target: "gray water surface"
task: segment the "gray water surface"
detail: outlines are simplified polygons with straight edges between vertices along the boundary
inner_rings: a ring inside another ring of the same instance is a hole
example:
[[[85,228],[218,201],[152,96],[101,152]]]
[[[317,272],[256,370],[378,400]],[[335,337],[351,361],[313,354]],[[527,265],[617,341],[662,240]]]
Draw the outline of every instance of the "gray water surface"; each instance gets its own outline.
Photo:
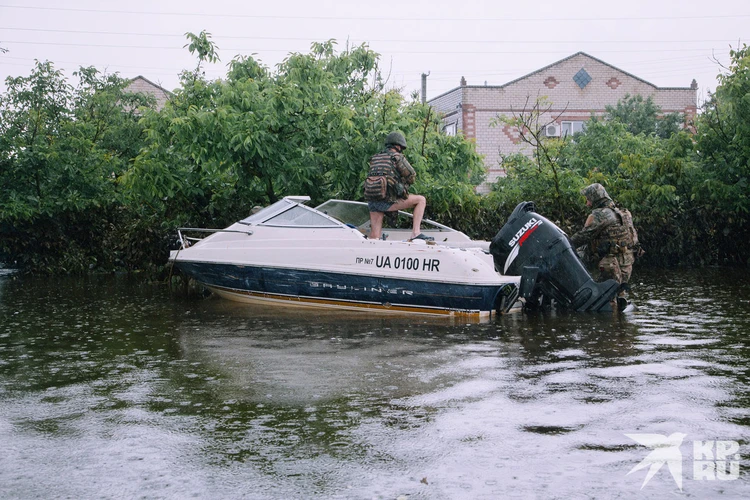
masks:
[[[750,498],[750,390],[747,383],[750,354],[750,273],[745,270],[710,269],[697,271],[635,272],[637,310],[628,314],[513,314],[479,324],[413,317],[394,317],[239,304],[220,299],[187,298],[162,286],[144,285],[124,277],[43,279],[1,275],[0,287],[0,498],[153,498],[344,499],[649,498]],[[645,483],[650,465],[630,473],[652,450],[627,435],[686,435],[671,450],[672,472],[666,463]],[[695,441],[722,441],[722,450],[736,443],[741,448],[725,460],[695,455]]]

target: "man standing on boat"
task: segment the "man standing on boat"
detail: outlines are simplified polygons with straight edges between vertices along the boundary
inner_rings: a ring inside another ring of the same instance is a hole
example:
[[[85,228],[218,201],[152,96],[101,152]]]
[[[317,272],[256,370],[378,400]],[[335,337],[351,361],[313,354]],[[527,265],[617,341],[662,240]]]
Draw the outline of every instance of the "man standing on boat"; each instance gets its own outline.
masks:
[[[426,236],[421,233],[421,223],[426,206],[426,198],[421,195],[409,194],[408,189],[415,180],[416,173],[405,157],[403,153],[407,146],[405,137],[399,132],[390,132],[386,138],[384,150],[370,158],[368,175],[364,187],[364,196],[369,205],[371,230],[369,238],[374,239],[381,239],[383,219],[385,212],[393,212],[404,209],[413,208],[413,225],[411,239],[434,240],[434,238]]]
[[[637,233],[633,225],[631,213],[627,210],[617,207],[603,186],[597,182],[584,188],[581,192],[586,197],[586,206],[593,208],[585,223],[584,228],[576,233],[570,238],[572,245],[576,248],[588,244],[588,251],[596,257],[600,259],[598,265],[600,273],[599,280],[613,279],[623,285],[617,304],[621,306],[619,298],[625,299],[635,257],[634,252],[640,250]]]

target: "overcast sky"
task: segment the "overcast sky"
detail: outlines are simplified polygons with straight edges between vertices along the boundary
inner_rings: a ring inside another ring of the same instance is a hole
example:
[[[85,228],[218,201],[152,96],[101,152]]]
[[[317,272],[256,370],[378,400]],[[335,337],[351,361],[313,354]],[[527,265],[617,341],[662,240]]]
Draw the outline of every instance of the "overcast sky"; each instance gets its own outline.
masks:
[[[179,71],[194,68],[196,61],[185,48],[185,32],[209,31],[220,50],[221,63],[207,67],[208,78],[224,77],[227,63],[238,54],[253,55],[271,69],[291,52],[308,52],[311,42],[337,39],[339,46],[366,43],[381,56],[381,67],[393,87],[402,88],[405,94],[420,89],[421,73],[429,73],[427,99],[457,87],[462,75],[473,85],[501,85],[578,52],[582,51],[660,87],[687,87],[696,78],[699,88],[699,101],[716,88],[716,76],[729,61],[729,50],[750,39],[750,2],[746,0],[632,0],[621,2],[581,0],[530,1],[480,0],[387,0],[363,2],[356,0],[265,0],[261,1],[131,0],[127,2],[99,0],[0,0],[0,47],[9,50],[0,56],[0,78],[29,75],[35,59],[48,60],[69,75],[80,66],[92,66],[127,77],[143,76],[171,90],[178,86]]]

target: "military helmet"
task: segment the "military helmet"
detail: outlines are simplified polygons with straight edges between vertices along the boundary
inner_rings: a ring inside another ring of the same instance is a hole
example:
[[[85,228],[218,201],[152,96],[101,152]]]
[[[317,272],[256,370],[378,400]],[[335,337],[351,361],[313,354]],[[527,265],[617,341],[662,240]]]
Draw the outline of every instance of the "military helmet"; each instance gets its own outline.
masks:
[[[598,183],[594,183],[582,189],[581,192],[586,198],[590,202],[593,204],[605,198],[611,200],[611,198],[608,194],[606,190],[602,185]]]
[[[403,134],[399,132],[392,132],[387,135],[385,142],[385,146],[394,145],[398,145],[403,148],[407,148],[406,140]]]

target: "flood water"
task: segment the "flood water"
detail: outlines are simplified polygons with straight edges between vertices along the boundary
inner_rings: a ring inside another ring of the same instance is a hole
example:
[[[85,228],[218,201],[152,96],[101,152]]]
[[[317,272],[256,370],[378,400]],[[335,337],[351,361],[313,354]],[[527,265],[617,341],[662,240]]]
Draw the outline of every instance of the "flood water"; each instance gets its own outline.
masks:
[[[634,277],[637,310],[628,314],[511,314],[482,324],[242,305],[219,299],[188,298],[159,285],[145,285],[124,277],[64,278],[44,279],[0,275],[0,498],[414,499],[593,498],[750,498],[750,390],[748,383],[750,352],[750,273],[745,270],[710,269],[694,271],[649,272],[638,268]],[[645,446],[629,435],[657,435],[654,446]],[[654,450],[656,459],[637,467]]]

